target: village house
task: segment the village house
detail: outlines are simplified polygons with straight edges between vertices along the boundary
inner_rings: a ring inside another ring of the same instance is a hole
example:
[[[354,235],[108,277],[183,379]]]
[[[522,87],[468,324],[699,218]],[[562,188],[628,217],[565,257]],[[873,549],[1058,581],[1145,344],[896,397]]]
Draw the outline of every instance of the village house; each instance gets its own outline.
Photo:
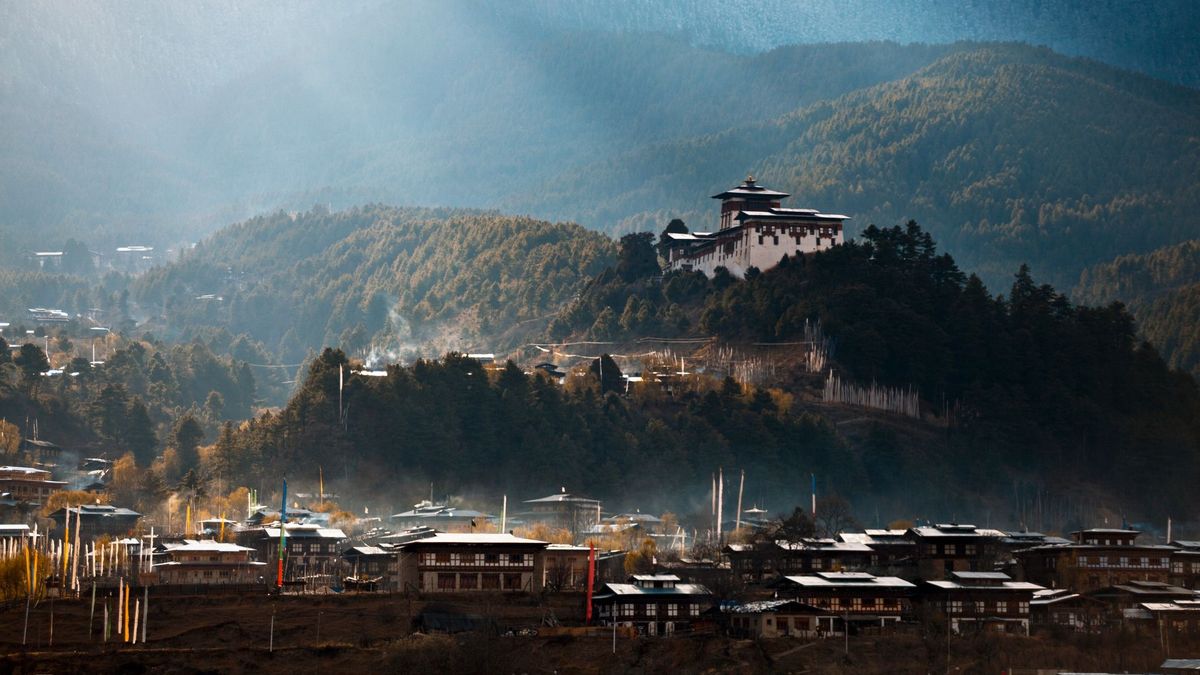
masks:
[[[1000,553],[999,542],[1004,533],[997,530],[979,528],[970,524],[949,523],[914,527],[907,531],[906,536],[914,542],[917,574],[921,579],[946,579],[954,571],[992,571]]]
[[[1195,590],[1200,590],[1200,541],[1184,540],[1175,540],[1169,543],[1175,549],[1171,554],[1171,567],[1168,582],[1174,585]]]
[[[395,591],[400,589],[400,576],[399,555],[397,551],[382,548],[378,546],[360,545],[350,547],[342,552],[342,559],[345,563],[347,573],[351,580],[370,583],[372,590],[382,590]]]
[[[31,467],[15,466],[0,466],[0,494],[7,493],[16,501],[39,505],[43,503],[54,493],[66,489],[67,485],[66,481],[51,480],[51,471]]]
[[[813,631],[823,634],[841,632],[848,621],[852,632],[885,628],[889,623],[894,624],[911,613],[911,604],[916,588],[913,584],[897,577],[880,577],[864,572],[819,572],[811,575],[784,576],[775,585],[779,596],[793,599],[829,612],[828,616],[814,617]]]
[[[908,568],[915,565],[916,542],[908,538],[906,529],[867,529],[860,533],[852,533],[844,532],[837,535],[838,540],[851,544],[860,544],[868,546],[873,552],[871,568],[875,570],[896,570]]]
[[[807,638],[834,634],[829,632],[822,633],[818,628],[828,624],[820,619],[826,619],[833,614],[828,610],[816,607],[794,600],[761,600],[734,605],[720,610],[727,620],[730,634],[736,637],[750,639],[769,639],[785,637],[800,637]]]
[[[529,505],[528,511],[516,515],[528,523],[543,523],[552,527],[563,529],[575,537],[579,537],[601,522],[601,502],[597,500],[570,494],[563,487],[560,493],[524,501]]]
[[[1161,545],[1138,545],[1134,542],[1140,533],[1134,529],[1085,529],[1073,533],[1074,543],[1035,546],[1014,553],[1025,580],[1053,588],[1068,588],[1076,592],[1085,593],[1102,588],[1137,580],[1168,583],[1175,547]]]
[[[633,575],[624,583],[607,583],[592,597],[597,619],[601,625],[635,627],[641,633],[648,636],[671,635],[677,632],[691,630],[702,614],[715,604],[712,594],[705,586],[681,583],[679,577],[672,575]]]
[[[243,585],[261,583],[265,580],[266,564],[252,560],[253,549],[235,544],[210,541],[185,540],[181,543],[169,543],[164,546],[164,555],[168,560],[152,565],[158,584]]]
[[[1197,600],[1196,591],[1157,581],[1131,580],[1125,583],[1090,591],[1087,596],[1106,603],[1111,621],[1118,623],[1131,620],[1142,620],[1151,618],[1141,606],[1144,603],[1168,603]]]
[[[1060,628],[1080,632],[1094,632],[1103,628],[1106,622],[1108,612],[1106,606],[1102,601],[1064,589],[1044,589],[1034,593],[1030,605],[1030,617],[1031,631],[1046,629]]]
[[[537,592],[541,590],[544,575],[542,554],[548,542],[522,538],[508,534],[438,533],[432,536],[413,540],[401,545],[399,560],[402,590],[427,593],[464,592]]]
[[[285,568],[284,573],[285,579],[300,579],[308,576],[329,574],[336,569],[340,559],[341,547],[347,538],[342,530],[313,524],[287,523],[285,527],[286,535]],[[238,542],[255,550],[256,557],[269,565],[272,575],[278,575],[277,568],[281,530],[278,523],[264,527],[250,529],[237,533]]]
[[[63,530],[68,516],[70,520],[70,526],[74,533],[78,521],[80,537],[84,539],[91,539],[102,535],[117,536],[126,535],[134,529],[141,514],[126,508],[100,504],[83,505],[62,508],[50,514],[49,518],[54,521],[60,534]]]
[[[850,218],[843,215],[821,213],[813,209],[781,208],[781,202],[789,194],[762,187],[751,175],[742,184],[712,197],[721,200],[719,228],[716,232],[667,231],[661,244],[669,271],[699,271],[712,278],[718,267],[723,267],[732,275],[740,278],[752,267],[764,271],[777,265],[784,256],[793,256],[821,251],[843,243],[843,223]]]
[[[403,528],[430,527],[443,531],[467,531],[483,525],[494,516],[476,510],[451,507],[441,504],[435,504],[428,500],[423,500],[407,511],[395,514],[390,517],[391,524],[396,527]]]
[[[923,580],[917,601],[925,608],[941,612],[946,618],[953,633],[963,634],[967,630],[1030,634],[1030,605],[1036,591],[1045,590],[1036,584],[1013,580],[1006,574],[998,572],[952,571],[947,580]]]
[[[592,550],[587,546],[580,546],[565,544],[549,544],[542,553],[543,561],[542,588],[552,591],[577,591],[586,589],[589,561]]]

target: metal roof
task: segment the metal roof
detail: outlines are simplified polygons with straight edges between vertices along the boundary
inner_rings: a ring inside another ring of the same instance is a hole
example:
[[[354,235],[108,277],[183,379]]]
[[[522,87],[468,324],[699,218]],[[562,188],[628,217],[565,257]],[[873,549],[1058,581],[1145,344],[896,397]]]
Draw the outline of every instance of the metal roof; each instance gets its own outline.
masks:
[[[784,576],[788,582],[807,588],[878,588],[913,589],[916,585],[897,577],[878,577],[865,573],[823,573],[816,575]]]
[[[437,533],[432,536],[405,543],[404,546],[451,544],[466,545],[524,545],[544,547],[548,544],[543,541],[518,537],[505,533]]]
[[[185,540],[181,543],[169,543],[164,545],[165,550],[169,553],[192,553],[215,552],[223,553],[246,552],[252,551],[253,549],[235,544],[231,543],[218,542],[210,540]]]
[[[711,197],[717,199],[741,198],[759,200],[781,199],[791,196],[787,193],[771,190],[758,185],[753,176],[748,176],[742,184],[736,187],[717,194]]]
[[[925,583],[944,590],[1024,590],[1033,591],[1044,590],[1043,586],[1027,582],[1011,581],[1004,581],[999,583],[986,585],[970,584],[961,584],[957,582],[948,580],[926,580]]]
[[[596,596],[595,599],[599,599],[614,596],[657,596],[661,597],[682,596],[708,596],[712,594],[705,586],[697,584],[677,584],[671,587],[656,588],[639,586],[634,584],[620,583],[608,583],[604,585],[608,593]]]

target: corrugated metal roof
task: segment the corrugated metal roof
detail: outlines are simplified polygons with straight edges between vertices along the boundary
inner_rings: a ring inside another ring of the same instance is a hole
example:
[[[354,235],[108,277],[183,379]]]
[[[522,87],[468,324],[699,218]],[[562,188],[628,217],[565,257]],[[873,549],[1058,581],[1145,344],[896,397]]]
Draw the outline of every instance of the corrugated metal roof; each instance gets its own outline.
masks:
[[[884,588],[913,589],[916,585],[897,577],[878,577],[865,573],[823,573],[819,575],[810,575],[788,576],[784,577],[787,581],[806,588]],[[827,579],[827,574],[834,577]]]

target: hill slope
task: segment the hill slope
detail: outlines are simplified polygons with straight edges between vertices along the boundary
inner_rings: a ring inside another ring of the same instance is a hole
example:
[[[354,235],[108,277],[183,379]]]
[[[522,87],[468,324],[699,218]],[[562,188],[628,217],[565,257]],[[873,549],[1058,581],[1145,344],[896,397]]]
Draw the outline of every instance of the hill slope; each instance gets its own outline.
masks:
[[[133,297],[146,311],[155,311],[166,337],[188,337],[215,327],[251,337],[291,361],[324,344],[340,344],[357,355],[397,358],[448,349],[489,350],[521,321],[535,331],[589,277],[610,262],[614,249],[607,237],[575,226],[479,212],[371,206],[334,213],[319,209],[296,215],[281,213],[232,225],[196,246],[177,262],[148,272],[133,285]]]
[[[1093,266],[1083,272],[1073,294],[1078,301],[1098,304],[1116,301],[1125,303],[1138,321],[1142,334],[1162,352],[1170,365],[1190,372],[1200,378],[1200,240],[1193,240],[1144,254],[1121,256],[1110,262]]]
[[[1023,46],[991,46],[950,54],[912,76],[809,106],[783,117],[685,141],[664,143],[566,173],[509,204],[511,208],[549,213],[594,226],[659,230],[672,216],[682,216],[695,229],[711,228],[716,213],[707,196],[731,185],[748,169],[765,184],[795,194],[793,206],[811,206],[852,215],[857,226],[917,218],[968,266],[998,287],[1024,261],[1056,283],[1073,283],[1083,266],[1127,252],[1145,250],[1194,236],[1200,187],[1193,178],[1200,173],[1200,93],[1102,66]]]

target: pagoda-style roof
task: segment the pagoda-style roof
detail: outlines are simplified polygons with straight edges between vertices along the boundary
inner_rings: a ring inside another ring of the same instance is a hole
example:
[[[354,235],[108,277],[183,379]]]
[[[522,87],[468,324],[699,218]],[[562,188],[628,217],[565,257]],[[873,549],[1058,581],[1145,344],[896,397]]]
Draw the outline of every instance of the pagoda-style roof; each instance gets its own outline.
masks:
[[[758,185],[753,176],[748,176],[742,184],[736,187],[721,193],[711,196],[715,199],[723,199],[738,198],[750,200],[778,200],[791,196],[787,193],[776,191]]]

